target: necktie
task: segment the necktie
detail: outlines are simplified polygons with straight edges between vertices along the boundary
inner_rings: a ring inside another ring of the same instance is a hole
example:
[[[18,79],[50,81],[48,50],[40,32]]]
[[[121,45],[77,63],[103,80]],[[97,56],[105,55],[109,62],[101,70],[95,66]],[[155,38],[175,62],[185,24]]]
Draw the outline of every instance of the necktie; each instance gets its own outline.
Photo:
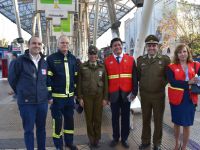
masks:
[[[117,55],[116,59],[119,64],[120,62],[120,57],[118,56]]]

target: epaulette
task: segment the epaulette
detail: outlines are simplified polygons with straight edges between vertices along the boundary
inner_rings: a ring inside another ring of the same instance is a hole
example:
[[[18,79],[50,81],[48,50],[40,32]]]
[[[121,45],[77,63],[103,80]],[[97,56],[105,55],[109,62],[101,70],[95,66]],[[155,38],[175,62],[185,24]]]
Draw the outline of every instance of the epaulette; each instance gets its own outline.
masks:
[[[141,57],[144,59],[148,57],[149,56],[146,54]]]
[[[99,67],[100,66],[103,67],[105,65],[103,63],[99,62],[97,63]]]
[[[142,59],[146,59],[147,58],[147,54],[140,56],[137,58],[137,60]]]
[[[144,56],[139,56],[137,59],[137,61],[144,58],[142,57]]]
[[[162,55],[163,57],[168,58],[170,59],[171,58],[167,55]]]
[[[84,66],[88,66],[89,62],[88,64],[88,61],[85,62],[81,65]]]

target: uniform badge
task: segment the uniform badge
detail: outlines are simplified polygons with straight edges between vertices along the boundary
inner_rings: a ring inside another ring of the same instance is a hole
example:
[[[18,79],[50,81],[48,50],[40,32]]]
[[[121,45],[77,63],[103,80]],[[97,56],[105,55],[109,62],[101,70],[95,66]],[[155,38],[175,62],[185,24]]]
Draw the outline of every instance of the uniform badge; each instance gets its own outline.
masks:
[[[102,77],[103,73],[102,71],[99,71],[99,77]]]
[[[126,58],[125,60],[124,58],[124,62],[127,62]]]
[[[175,71],[179,72],[181,70],[177,69]]]
[[[46,69],[42,69],[41,72],[42,70],[42,75],[46,75],[47,73]]]
[[[113,64],[113,61],[111,61],[110,64]]]

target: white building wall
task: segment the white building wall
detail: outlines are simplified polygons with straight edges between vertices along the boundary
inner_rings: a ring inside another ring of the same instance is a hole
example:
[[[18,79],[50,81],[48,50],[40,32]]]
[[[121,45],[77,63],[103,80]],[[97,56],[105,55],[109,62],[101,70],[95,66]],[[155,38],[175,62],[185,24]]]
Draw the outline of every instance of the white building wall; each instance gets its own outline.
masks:
[[[157,35],[160,40],[161,45],[162,44],[163,38],[167,33],[169,31],[160,30],[162,31],[158,32],[160,22],[163,18],[164,14],[168,14],[170,11],[174,11],[177,10],[177,18],[180,20],[184,20],[184,17],[179,9],[181,5],[181,0],[155,0],[153,10],[151,19],[148,31],[148,34],[153,34]],[[135,41],[140,27],[140,23],[142,11],[142,8],[138,8],[134,15],[134,18],[130,19],[126,22],[125,23],[125,35],[126,49],[129,50],[135,47],[133,45],[132,43],[136,44],[135,43]],[[165,54],[169,55],[170,57],[173,56],[173,52],[175,48],[175,47],[178,43],[177,39],[175,38],[170,38],[168,41],[169,48],[165,46],[162,50],[162,53]],[[185,0],[189,3],[200,5],[200,0]],[[195,22],[197,27],[196,31],[199,33],[200,31],[200,24],[199,22]],[[170,48],[170,53],[167,53],[167,49]]]
[[[175,0],[156,0],[154,3],[154,4],[151,21],[150,20],[150,25],[148,30],[148,34],[154,34],[160,37],[161,43],[162,41],[162,35],[160,35],[156,32],[158,28],[160,22],[163,17],[163,14],[166,8],[170,8],[171,9],[175,8],[176,4]],[[126,48],[128,51],[133,48],[135,47],[133,46],[132,48],[131,44],[134,43],[135,45],[135,41],[140,27],[140,22],[142,14],[142,9],[144,8],[138,8],[134,15],[134,18],[131,19],[127,22],[125,22],[125,41],[127,43],[126,46],[127,46]],[[127,26],[131,26],[131,28],[129,27]],[[128,34],[127,36],[126,34],[127,32]]]
[[[131,49],[132,50],[134,48],[135,44],[135,40],[137,35],[137,31],[139,30],[140,25],[140,21],[139,17],[140,19],[142,15],[142,8],[138,8],[134,15],[135,16],[131,19],[127,19],[129,20],[125,21],[125,35],[126,49],[129,54]]]

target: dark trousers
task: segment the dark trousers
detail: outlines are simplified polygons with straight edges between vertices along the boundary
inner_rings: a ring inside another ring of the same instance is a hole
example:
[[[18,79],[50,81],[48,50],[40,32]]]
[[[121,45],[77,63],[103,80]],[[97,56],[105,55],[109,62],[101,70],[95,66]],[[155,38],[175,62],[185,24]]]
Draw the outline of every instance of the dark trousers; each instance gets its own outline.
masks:
[[[20,113],[22,120],[24,132],[24,137],[26,148],[28,150],[34,150],[34,123],[36,126],[36,136],[38,148],[38,150],[45,150],[46,132],[45,128],[46,124],[46,120],[48,108],[48,104],[46,103],[42,104],[20,104],[18,105]]]
[[[111,103],[112,119],[113,136],[113,139],[117,141],[119,140],[120,136],[120,127],[119,123],[120,113],[121,115],[121,139],[122,141],[126,141],[128,139],[130,127],[130,102],[126,101],[125,103],[122,99],[118,99],[118,101],[113,103]]]
[[[51,106],[51,112],[53,120],[53,141],[56,148],[58,148],[62,149],[63,145],[63,140],[62,136],[64,133],[64,140],[66,145],[74,144],[73,143],[74,125],[74,117],[73,119],[74,111],[74,101],[72,104],[73,98],[69,98],[67,99],[61,99],[57,100],[55,99],[53,104]],[[64,117],[64,130],[62,130],[63,119]]]

